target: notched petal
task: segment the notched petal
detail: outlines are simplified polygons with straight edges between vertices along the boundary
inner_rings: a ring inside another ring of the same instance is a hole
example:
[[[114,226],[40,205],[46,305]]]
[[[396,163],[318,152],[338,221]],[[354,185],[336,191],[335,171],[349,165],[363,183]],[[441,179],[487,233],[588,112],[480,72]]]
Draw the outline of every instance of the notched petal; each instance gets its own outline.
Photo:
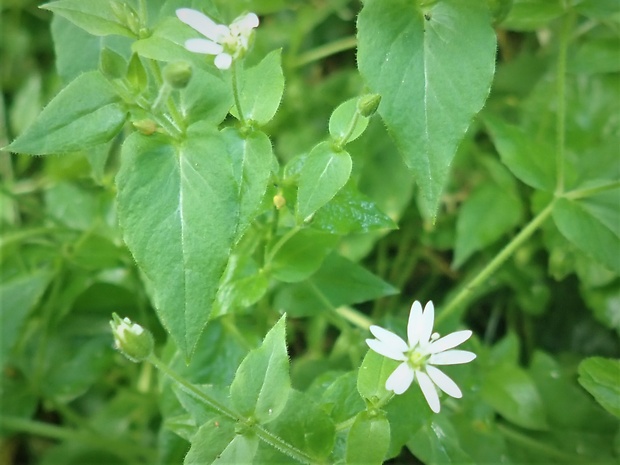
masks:
[[[390,331],[379,326],[373,325],[369,328],[372,334],[380,341],[386,345],[401,353],[409,351],[409,347],[405,341],[401,337]]]
[[[223,50],[222,46],[210,40],[204,39],[190,39],[185,42],[185,48],[191,52],[204,54],[215,55],[220,54]]]
[[[431,335],[433,331],[434,319],[434,306],[431,300],[426,305],[423,312],[422,317],[422,321],[420,331],[420,335],[419,344],[423,345],[427,344],[430,339]]]
[[[443,352],[434,354],[429,357],[428,363],[435,365],[447,365],[462,364],[467,363],[475,359],[477,355],[472,352],[460,350],[450,350]]]
[[[422,325],[422,307],[419,301],[415,300],[411,307],[411,308],[408,320],[407,331],[408,341],[410,347],[414,347],[418,342],[420,338],[421,331]]]
[[[176,10],[177,17],[184,23],[188,25],[206,37],[212,40],[217,40],[216,31],[218,24],[216,23],[210,18],[201,12],[190,8],[182,8]]]
[[[440,412],[440,404],[438,394],[435,387],[433,383],[427,374],[420,371],[416,371],[417,379],[423,394],[429,406],[433,412],[438,413]]]
[[[404,393],[409,387],[413,381],[414,377],[414,370],[406,363],[401,363],[388,378],[385,385],[386,390],[393,391],[394,393],[399,395]]]
[[[390,359],[400,361],[404,361],[408,358],[402,353],[392,347],[376,339],[366,339],[366,343],[372,350],[381,355]]]
[[[232,57],[230,54],[226,53],[221,53],[216,56],[214,63],[215,65],[218,69],[225,70],[229,69],[232,63]]]
[[[469,330],[463,330],[461,331],[453,332],[441,338],[434,342],[430,345],[429,352],[435,354],[456,347],[470,338],[473,332]]]
[[[458,386],[453,380],[440,370],[432,366],[428,365],[426,368],[426,372],[434,383],[444,392],[452,397],[457,398],[462,398],[462,392]]]

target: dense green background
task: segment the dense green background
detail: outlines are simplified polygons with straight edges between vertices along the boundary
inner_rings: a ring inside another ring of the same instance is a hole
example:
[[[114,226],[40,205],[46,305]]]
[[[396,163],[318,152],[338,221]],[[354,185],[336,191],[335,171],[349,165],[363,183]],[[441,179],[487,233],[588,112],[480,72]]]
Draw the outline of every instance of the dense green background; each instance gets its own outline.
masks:
[[[0,464],[210,464],[218,454],[268,463],[292,460],[268,445],[268,433],[327,463],[381,463],[615,463],[619,457],[620,311],[620,12],[614,0],[419,2],[399,0],[148,2],[149,32],[137,40],[130,26],[116,20],[110,2],[99,2],[99,20],[74,15],[72,0],[56,3],[56,16],[32,2],[4,0],[0,31],[0,145],[20,154],[0,152],[1,273],[0,278]],[[433,416],[416,386],[386,405],[377,405],[394,364],[370,352],[364,342],[370,321],[402,333],[412,300],[434,300],[441,334],[465,325],[477,334],[467,346],[479,355],[471,365],[446,369],[464,391],[463,400],[442,399],[442,414]],[[252,127],[236,124],[229,82],[205,58],[191,55],[175,42],[192,34],[173,17],[179,6],[202,8],[228,22],[247,9],[262,15],[240,94]],[[113,350],[108,321],[114,311],[154,331],[159,358],[209,395],[259,423],[253,431],[213,412],[148,364],[133,365]],[[157,92],[156,78],[166,62],[181,58],[192,62],[194,74],[188,88],[173,95],[188,130],[177,137],[139,134],[130,123],[153,117],[128,103],[115,84],[126,78],[128,94],[152,101]],[[382,94],[378,115],[359,119],[350,139],[342,144],[358,97],[369,92]],[[185,221],[170,220],[179,191],[184,193]],[[218,202],[205,202],[200,192],[216,184]],[[286,199],[286,207],[276,212],[271,200],[276,194]],[[185,241],[183,226],[197,234]]]

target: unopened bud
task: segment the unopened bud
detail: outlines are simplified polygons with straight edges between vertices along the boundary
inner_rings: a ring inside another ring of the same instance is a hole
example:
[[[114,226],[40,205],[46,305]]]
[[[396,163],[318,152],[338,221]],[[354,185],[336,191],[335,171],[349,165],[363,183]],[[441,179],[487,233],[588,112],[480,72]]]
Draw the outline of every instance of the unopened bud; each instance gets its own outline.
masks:
[[[276,209],[279,210],[285,206],[286,205],[286,201],[285,197],[280,194],[276,194],[273,198],[273,203]]]
[[[365,117],[369,117],[373,115],[376,111],[381,101],[381,96],[378,94],[367,94],[359,98],[357,105],[358,112]]]
[[[152,334],[136,323],[134,323],[128,318],[121,319],[116,313],[112,314],[113,319],[110,323],[114,337],[116,350],[117,349],[130,360],[134,362],[139,362],[148,358],[152,353],[154,346],[154,342]]]
[[[163,72],[165,81],[174,89],[182,89],[186,87],[190,80],[192,75],[192,69],[190,63],[183,61],[179,61],[177,62],[170,63],[164,68]]]
[[[132,124],[136,130],[145,135],[152,135],[158,128],[157,124],[153,121],[149,119],[142,119],[144,120],[133,121]]]

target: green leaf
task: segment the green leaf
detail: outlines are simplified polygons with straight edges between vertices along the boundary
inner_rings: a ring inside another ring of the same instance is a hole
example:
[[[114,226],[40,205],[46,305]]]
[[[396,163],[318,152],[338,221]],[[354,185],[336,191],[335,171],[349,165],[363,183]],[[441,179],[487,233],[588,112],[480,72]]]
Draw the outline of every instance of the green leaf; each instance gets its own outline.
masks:
[[[360,192],[350,180],[330,201],[316,212],[311,223],[312,228],[340,235],[373,231],[384,229],[397,229],[396,223],[388,216],[379,209],[375,202]]]
[[[121,157],[121,168],[117,177],[118,195],[118,213],[125,240],[141,269],[149,280],[154,292],[154,305],[162,322],[188,358],[209,318],[219,281],[228,260],[238,222],[237,186],[228,152],[220,134],[193,127],[188,132],[187,140],[177,147],[161,135],[145,136],[136,132],[124,142]]]
[[[59,15],[64,17],[76,25],[93,35],[102,36],[113,34],[123,35],[129,37],[134,38],[135,34],[118,18],[113,9],[111,2],[73,0],[60,0],[40,6],[42,8],[47,9]]]
[[[363,116],[357,113],[357,105],[360,97],[355,97],[341,104],[335,109],[330,117],[329,124],[329,133],[336,142],[340,141],[349,133],[350,127],[356,115],[358,115],[355,126],[347,139],[347,143],[357,139],[364,131],[368,127],[369,118]]]
[[[508,16],[502,24],[502,27],[513,30],[524,31],[534,30],[547,24],[564,13],[564,8],[562,0],[546,0],[542,2],[538,0],[513,0],[513,4]]]
[[[88,191],[74,184],[66,182],[61,182],[45,190],[46,213],[58,223],[79,231],[87,231],[92,230],[94,224],[99,221],[98,214],[99,205],[101,200],[92,191]]]
[[[200,121],[212,123],[214,125],[219,125],[224,119],[228,113],[233,102],[231,86],[220,77],[207,72],[194,66],[192,76],[187,87],[180,92],[181,100],[180,108],[183,114],[186,114],[188,123],[192,124]]]
[[[219,417],[214,417],[207,422],[201,425],[196,433],[191,439],[191,446],[184,460],[184,465],[202,465],[214,463],[219,458],[222,453],[233,441],[236,437],[234,423],[227,419]]]
[[[464,451],[459,443],[458,436],[450,420],[445,416],[434,416],[431,421],[426,422],[407,442],[407,448],[424,463],[435,464],[445,464],[474,465],[475,463],[469,455]]]
[[[236,464],[234,465],[251,465],[258,449],[259,441],[255,435],[236,434],[226,446],[224,450],[219,453],[212,462],[206,462],[201,458],[203,457],[198,448],[196,453],[191,458],[191,462],[186,458],[183,465],[203,465],[207,463]],[[223,434],[215,438],[217,442],[213,445],[207,444],[207,440],[211,439],[211,437],[203,438],[200,445],[205,448],[209,451],[204,456],[211,458],[214,446],[224,442]]]
[[[507,419],[522,427],[537,430],[547,430],[548,426],[545,416],[544,405],[534,383],[527,373],[520,368],[510,364],[505,363],[490,367],[484,376],[481,393],[483,399],[487,402],[498,412]]]
[[[322,142],[313,148],[307,157],[299,175],[299,184],[296,214],[299,220],[304,220],[332,199],[347,182],[351,173],[352,163],[350,155],[345,151],[335,152],[330,143]]]
[[[131,45],[131,40],[126,37],[117,35],[102,37],[97,37],[90,34],[63,17],[54,14],[51,24],[51,31],[54,44],[55,64],[57,72],[61,76],[63,83],[68,83],[84,72],[96,70],[99,63],[101,48],[107,47],[125,56]]]
[[[319,270],[305,281],[292,286],[286,286],[276,295],[274,303],[275,308],[286,312],[291,316],[297,317],[314,315],[321,311],[331,310],[343,305],[355,304],[398,293],[397,289],[361,266],[335,253],[331,253],[325,260]]]
[[[308,229],[298,231],[292,238],[291,238],[284,243],[274,255],[267,270],[272,273],[273,277],[284,282],[298,282],[307,278],[317,271],[321,265],[324,259],[329,253],[337,241],[337,236],[332,235]]]
[[[221,282],[218,290],[217,299],[211,318],[213,318],[239,310],[244,309],[252,305],[262,298],[268,289],[269,281],[267,274],[261,270],[251,256],[246,254],[233,254],[229,260],[228,265]]]
[[[261,346],[251,351],[240,364],[230,388],[230,392],[232,404],[243,416],[255,418],[259,423],[264,424],[277,418],[285,407],[291,386],[289,372],[289,361],[286,348],[285,327],[285,316],[283,316],[267,334]]]
[[[318,407],[307,394],[296,390],[291,390],[285,408],[277,419],[268,428],[285,441],[315,458],[325,459],[332,450],[335,438],[335,427],[333,422],[322,409]],[[317,459],[316,462],[324,462]]]
[[[0,286],[0,370],[4,365],[10,351],[20,335],[24,325],[27,316],[39,300],[50,282],[51,275],[43,270],[29,275],[22,276],[9,280],[3,280]]]
[[[243,71],[242,78],[242,83],[240,91],[240,103],[244,118],[255,122],[260,126],[267,124],[274,116],[280,104],[284,89],[284,77],[281,64],[281,50],[274,50],[267,55],[260,63],[253,67]],[[238,109],[234,108],[233,115],[238,116]]]
[[[371,465],[375,464],[379,465],[383,463],[390,441],[390,425],[384,412],[380,411],[371,413],[367,411],[362,411],[356,416],[347,436],[346,463],[353,465]]]
[[[372,350],[369,350],[364,358],[359,370],[357,382],[357,388],[360,395],[364,398],[375,402],[388,394],[388,392],[385,388],[385,384],[387,379],[400,363],[378,354]]]
[[[90,148],[111,140],[121,129],[126,119],[126,113],[113,87],[98,71],[81,74],[58,94],[41,113],[29,128],[9,145],[7,149],[14,152],[41,155],[82,150]]]
[[[221,133],[226,145],[232,164],[233,175],[237,183],[237,193],[240,203],[239,207],[240,213],[237,231],[237,239],[241,237],[256,215],[265,193],[271,172],[272,162],[274,158],[271,145],[269,139],[263,132],[257,131],[252,132],[245,137],[241,136],[238,130],[231,128],[226,128]]]
[[[206,63],[204,55],[189,52],[184,46],[185,41],[191,38],[197,38],[197,32],[180,22],[177,18],[172,16],[163,19],[153,30],[151,35],[145,38],[133,42],[132,47],[132,51],[146,58],[167,62],[173,62],[179,60],[185,60],[191,62],[198,67],[205,67]]]
[[[485,2],[474,0],[448,0],[440,2],[428,2],[430,6],[422,6],[407,0],[395,0],[387,3],[381,0],[367,0],[358,18],[358,62],[359,70],[373,92],[379,93],[382,99],[379,111],[407,164],[412,171],[421,190],[421,202],[425,216],[430,217],[435,215],[454,155],[473,117],[482,107],[489,92],[495,65],[496,41]]]
[[[357,377],[355,372],[351,371],[335,379],[325,390],[321,398],[321,405],[324,410],[329,413],[334,422],[342,422],[356,415],[365,408],[364,404],[356,389]]]
[[[556,184],[555,173],[555,164],[554,153],[551,146],[542,141],[536,141],[528,134],[518,127],[504,122],[497,118],[485,117],[484,121],[503,163],[523,182],[537,189],[553,192]]]
[[[617,191],[612,191],[582,200],[571,200],[564,198],[558,199],[553,208],[553,218],[557,227],[566,238],[585,253],[615,272],[620,274],[620,211],[617,207],[618,198]]]
[[[597,402],[616,417],[620,418],[620,360],[601,358],[603,357],[591,357],[582,361],[578,368],[579,376],[578,381],[589,393],[593,395]]]
[[[580,45],[575,52],[569,56],[569,61],[567,65],[569,72],[574,73],[584,73],[588,74],[597,73],[616,73],[620,71],[620,62],[617,58],[620,47],[620,37],[614,36],[609,38],[593,39],[589,40]]]
[[[457,220],[457,234],[453,267],[458,268],[473,254],[491,244],[518,225],[523,215],[523,209],[520,199],[511,192],[494,183],[484,183],[477,187],[466,200],[463,204]]]

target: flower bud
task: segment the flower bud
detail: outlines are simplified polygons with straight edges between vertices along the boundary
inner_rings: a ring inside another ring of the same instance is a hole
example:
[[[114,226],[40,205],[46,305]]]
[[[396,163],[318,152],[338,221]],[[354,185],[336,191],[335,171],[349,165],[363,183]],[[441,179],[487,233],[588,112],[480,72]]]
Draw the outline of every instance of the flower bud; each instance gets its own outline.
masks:
[[[359,98],[357,105],[357,109],[360,115],[365,117],[369,117],[373,115],[376,111],[379,105],[382,97],[378,94],[367,94]]]
[[[179,61],[170,63],[164,68],[163,72],[165,81],[174,89],[182,89],[186,87],[192,75],[192,69],[190,63],[183,61]]]
[[[285,206],[286,204],[286,200],[284,196],[280,194],[276,194],[273,198],[273,203],[276,209],[279,210]]]
[[[132,122],[133,127],[141,133],[145,135],[152,135],[158,128],[157,124],[152,120],[148,119],[145,119]]]
[[[152,353],[154,346],[154,342],[152,334],[136,323],[131,322],[128,318],[121,319],[116,313],[112,314],[113,319],[110,323],[115,341],[115,347],[130,360],[134,362],[139,362],[148,358]]]

